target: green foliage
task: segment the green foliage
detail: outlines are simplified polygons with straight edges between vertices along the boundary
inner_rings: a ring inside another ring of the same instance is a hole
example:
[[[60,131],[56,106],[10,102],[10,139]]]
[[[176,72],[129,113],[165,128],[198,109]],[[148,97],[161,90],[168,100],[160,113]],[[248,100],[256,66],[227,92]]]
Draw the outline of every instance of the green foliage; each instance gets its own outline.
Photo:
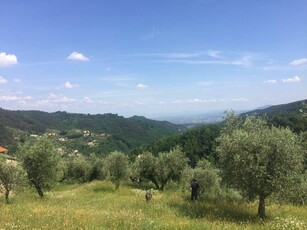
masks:
[[[159,154],[156,160],[156,168],[155,168],[157,176],[157,181],[159,182],[161,191],[162,189],[163,191],[166,185],[170,180],[174,181],[178,181],[181,179],[182,173],[184,169],[187,165],[188,160],[185,155],[185,154],[180,147],[176,147],[169,152],[159,153]]]
[[[218,148],[222,178],[230,185],[242,191],[243,195],[251,198],[259,197],[259,205],[258,214],[263,219],[265,215],[265,199],[273,193],[280,191],[284,188],[295,186],[295,178],[302,173],[303,152],[298,138],[291,130],[282,128],[271,127],[267,126],[265,120],[252,116],[248,116],[244,122],[238,125],[236,130],[231,126],[226,126],[223,134],[218,139],[220,144]],[[230,115],[229,118],[233,118],[234,115]]]
[[[205,197],[215,198],[220,195],[222,191],[221,188],[221,184],[220,186],[221,179],[219,175],[219,170],[212,166],[210,162],[209,161],[204,159],[204,160],[199,161],[196,167],[195,168],[187,167],[185,169],[183,173],[183,177],[182,182],[185,189],[190,187],[190,184],[193,179],[196,179],[200,186],[200,194],[204,196]]]
[[[16,161],[8,160],[2,157],[0,157],[0,191],[2,190],[4,193],[5,197],[5,201],[8,205],[9,201],[9,196],[11,191],[14,190],[15,194],[18,189],[19,189],[24,186],[25,177],[25,173],[23,169],[18,165]]]
[[[66,137],[70,139],[74,139],[79,138],[83,136],[83,134],[81,130],[70,130],[66,135]]]
[[[287,127],[291,129],[293,131],[298,134],[307,130],[307,100],[301,100],[303,101],[298,101],[287,104],[272,106],[268,108],[260,110],[256,110],[245,114],[248,114],[246,115],[256,114],[259,116],[266,116],[270,124],[272,124],[277,127],[282,127],[286,128]]]
[[[12,143],[13,141],[13,136],[11,132],[1,123],[0,124],[0,146],[6,145],[4,146],[6,146]]]
[[[307,172],[306,170],[303,174],[299,175],[295,178],[294,177],[293,182],[292,182],[294,186],[288,186],[275,193],[273,197],[274,201],[276,201],[280,203],[292,203],[296,205],[306,205],[307,201]]]
[[[38,193],[40,197],[44,197],[43,190],[50,189],[51,185],[56,181],[57,173],[56,171],[59,158],[54,145],[47,137],[43,136],[44,137],[39,137],[33,140],[29,140],[19,147],[19,154],[22,160],[23,167],[27,173],[28,178],[30,182],[34,187]]]
[[[183,133],[154,142],[140,149],[135,149],[133,152],[137,153],[146,151],[151,152],[156,155],[161,152],[167,152],[176,147],[176,146],[180,146],[185,153],[189,160],[189,164],[194,167],[200,159],[206,158],[213,162],[215,162],[217,159],[215,148],[216,148],[216,138],[219,136],[221,127],[218,125],[205,125],[201,127],[194,128]]]
[[[156,166],[157,164],[156,159],[153,155],[153,154],[149,152],[144,152],[146,153],[141,154],[136,157],[135,161],[130,167],[130,178],[131,178],[133,182],[137,182],[139,184],[142,182],[146,182],[150,181],[151,182],[156,186],[156,189],[159,189],[159,185],[157,179]]]
[[[110,180],[115,184],[115,189],[118,189],[119,186],[121,181],[127,177],[128,171],[128,164],[129,164],[128,160],[128,156],[121,152],[116,151],[109,154],[106,158],[106,165],[109,175]]]
[[[67,162],[67,170],[65,176],[65,181],[69,182],[73,182],[82,183],[90,181],[93,166],[91,164],[85,157],[81,155],[76,155],[78,156],[74,156],[68,157]]]
[[[107,175],[107,170],[105,164],[105,159],[101,157],[97,157],[96,155],[92,154],[91,154],[88,159],[92,167],[91,175],[90,177],[90,181],[95,180],[102,180],[106,179]]]
[[[146,152],[139,155],[132,166],[132,173],[131,178],[135,181],[141,182],[144,181],[149,181],[153,183],[157,189],[163,190],[168,182],[172,180],[176,182],[180,180],[184,169],[187,165],[188,160],[185,155],[181,148],[177,146],[177,147],[168,152],[159,153],[155,158],[152,153]]]
[[[107,134],[108,138],[105,139],[92,149],[96,154],[105,154],[116,150],[127,151],[129,150],[151,142],[180,132],[179,130],[184,130],[184,127],[167,122],[156,121],[136,116],[130,118],[126,118],[113,114],[94,115],[76,114],[63,112],[49,113],[38,111],[11,111],[0,109],[0,124],[5,124],[5,128],[0,129],[0,144],[7,146],[13,142],[17,144],[12,134],[7,128],[12,128],[23,131],[29,134],[43,134],[49,129],[58,130],[59,135],[74,140],[82,139],[84,133],[80,132],[76,132],[76,130],[88,130],[91,132],[99,134]],[[83,142],[83,146],[87,151],[87,146]]]

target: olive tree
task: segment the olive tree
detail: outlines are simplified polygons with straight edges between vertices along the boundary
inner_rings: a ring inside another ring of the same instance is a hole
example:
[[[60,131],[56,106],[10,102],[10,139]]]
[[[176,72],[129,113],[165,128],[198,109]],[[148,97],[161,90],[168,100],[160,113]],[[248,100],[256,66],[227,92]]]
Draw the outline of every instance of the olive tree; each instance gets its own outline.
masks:
[[[30,140],[26,141],[23,145],[19,147],[19,153],[22,159],[22,163],[23,167],[27,173],[30,184],[34,187],[41,198],[44,196],[43,190],[50,189],[51,185],[56,181],[57,174],[56,170],[59,159],[54,144],[45,136],[41,136],[43,137],[38,137],[34,140]]]
[[[151,153],[147,152],[138,156],[133,166],[134,177],[140,180],[144,180],[151,181],[155,185],[156,189],[163,190],[168,182],[171,180],[176,181],[180,180],[184,169],[187,165],[188,159],[180,147],[176,147],[169,152],[163,152],[159,153],[157,157],[153,156]]]
[[[0,159],[0,190],[4,190],[4,195],[5,201],[8,205],[9,201],[9,197],[10,193],[12,190],[17,191],[15,190],[19,188],[24,185],[23,184],[25,176],[25,173],[22,168],[18,165],[16,161],[12,161],[1,158]]]
[[[169,152],[159,153],[157,160],[156,167],[157,180],[160,185],[160,190],[162,190],[163,191],[167,183],[171,180],[175,181],[179,181],[181,179],[184,168],[187,166],[188,160],[188,159],[180,147],[177,146]]]
[[[157,176],[156,165],[157,164],[156,159],[150,152],[145,152],[145,153],[138,155],[138,156],[135,160],[135,162],[131,165],[130,170],[130,178],[133,182],[137,182],[138,184],[145,181],[146,182],[150,181],[151,182],[155,185],[156,189],[159,189],[159,184],[157,180]]]
[[[238,120],[234,114],[230,114],[226,122],[226,126],[224,131],[218,139],[219,145],[218,150],[220,166],[223,180],[235,188],[241,191],[244,196],[251,198],[259,197],[258,216],[263,219],[266,216],[265,211],[265,201],[268,196],[285,188],[293,186],[293,182],[297,176],[302,173],[303,152],[298,138],[291,130],[284,128],[269,127],[263,119],[252,116],[247,117],[244,121],[237,122]]]
[[[67,162],[67,168],[65,174],[65,180],[69,182],[73,182],[82,183],[90,181],[90,177],[92,172],[92,166],[90,162],[83,156],[81,155],[76,156],[68,157]]]
[[[110,180],[115,184],[115,189],[118,189],[121,181],[127,176],[128,170],[128,166],[129,162],[128,160],[128,156],[123,153],[118,151],[115,151],[109,154],[106,158],[106,167],[108,171]]]
[[[208,160],[204,159],[203,159],[199,161],[198,162],[195,168],[187,167],[185,169],[183,173],[183,177],[182,179],[183,185],[185,189],[190,187],[190,185],[193,179],[197,180],[200,186],[200,194],[204,194],[208,197],[209,196],[215,197],[221,193],[221,189],[220,185],[221,179],[219,175],[219,170],[213,166],[212,165]]]

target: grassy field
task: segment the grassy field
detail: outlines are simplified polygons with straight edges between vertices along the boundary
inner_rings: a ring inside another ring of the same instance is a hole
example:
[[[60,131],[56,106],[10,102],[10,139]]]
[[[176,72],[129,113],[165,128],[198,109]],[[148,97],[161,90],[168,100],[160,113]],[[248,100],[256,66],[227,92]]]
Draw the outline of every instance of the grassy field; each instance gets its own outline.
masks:
[[[93,182],[88,184],[74,185],[61,185],[55,188],[41,200],[35,192],[25,192],[11,198],[11,204],[7,205],[1,199],[0,206],[0,229],[307,229],[307,206],[281,206],[274,204],[268,204],[267,209],[268,218],[265,222],[256,219],[257,203],[247,203],[219,201],[201,201],[193,202],[189,201],[189,193],[171,189],[163,193],[155,192],[151,201],[146,203],[144,196],[145,191],[122,185],[116,192],[113,185],[107,182]]]

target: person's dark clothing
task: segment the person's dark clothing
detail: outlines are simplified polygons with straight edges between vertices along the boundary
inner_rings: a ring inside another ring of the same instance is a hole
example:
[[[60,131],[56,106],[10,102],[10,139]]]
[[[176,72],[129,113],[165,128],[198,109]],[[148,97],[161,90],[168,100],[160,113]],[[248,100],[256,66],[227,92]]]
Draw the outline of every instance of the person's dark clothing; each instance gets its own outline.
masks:
[[[191,184],[191,200],[197,200],[198,191],[200,186],[199,185],[197,182],[198,181],[193,181]]]

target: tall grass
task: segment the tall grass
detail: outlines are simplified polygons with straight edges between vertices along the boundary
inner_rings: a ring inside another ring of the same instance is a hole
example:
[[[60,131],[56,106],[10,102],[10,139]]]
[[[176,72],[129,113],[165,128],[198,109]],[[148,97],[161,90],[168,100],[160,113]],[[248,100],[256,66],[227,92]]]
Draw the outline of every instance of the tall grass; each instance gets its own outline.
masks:
[[[45,198],[41,199],[33,192],[29,191],[12,197],[10,205],[6,205],[1,200],[0,205],[0,229],[305,229],[307,225],[306,221],[307,211],[306,206],[281,206],[274,204],[269,204],[267,208],[268,218],[265,222],[256,219],[257,203],[230,202],[222,200],[201,200],[194,202],[189,201],[189,192],[172,189],[163,193],[154,191],[153,198],[150,202],[145,202],[145,191],[127,186],[121,186],[116,192],[113,185],[107,182],[96,182],[79,185],[60,185],[51,192],[47,193]]]

